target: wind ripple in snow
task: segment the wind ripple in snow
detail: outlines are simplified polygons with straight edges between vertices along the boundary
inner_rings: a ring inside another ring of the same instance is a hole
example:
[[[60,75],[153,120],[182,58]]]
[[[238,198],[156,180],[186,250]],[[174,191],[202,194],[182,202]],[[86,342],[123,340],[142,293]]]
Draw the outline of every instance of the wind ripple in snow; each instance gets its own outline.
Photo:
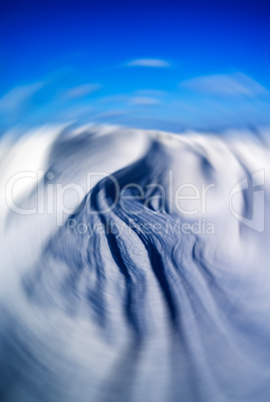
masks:
[[[224,138],[194,134],[181,135],[108,127],[72,131],[46,127],[13,143],[1,140],[1,205],[0,332],[0,400],[13,402],[106,401],[266,401],[270,399],[270,361],[268,355],[270,332],[269,309],[270,303],[269,230],[266,224],[269,217],[269,149],[249,133],[244,133],[245,141],[237,132]],[[9,179],[18,172],[32,172],[33,176],[18,180],[14,185],[16,205],[24,209],[36,208],[37,201],[44,200],[40,210],[26,216],[11,211],[4,197]],[[264,215],[257,215],[252,183],[257,172],[264,172]],[[66,189],[60,203],[55,194],[71,183],[76,183],[76,191]],[[180,187],[188,184],[194,187],[185,186],[180,208],[175,197]],[[230,210],[230,192],[244,179],[243,187],[236,191]],[[86,175],[99,172],[90,187]],[[248,216],[248,221],[240,221],[238,216]]]

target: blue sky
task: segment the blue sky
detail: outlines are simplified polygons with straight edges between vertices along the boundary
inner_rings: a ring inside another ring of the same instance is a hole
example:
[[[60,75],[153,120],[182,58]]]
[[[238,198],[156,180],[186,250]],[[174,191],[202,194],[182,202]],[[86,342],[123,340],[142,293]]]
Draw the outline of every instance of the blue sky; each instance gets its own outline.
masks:
[[[224,127],[269,124],[270,90],[269,66],[270,62],[270,4],[266,1],[177,1],[105,1],[101,0],[53,2],[9,1],[1,4],[0,31],[1,36],[0,55],[1,86],[0,91],[0,128],[16,125],[28,125],[76,120],[84,123],[92,121],[178,131],[186,128],[219,129]]]

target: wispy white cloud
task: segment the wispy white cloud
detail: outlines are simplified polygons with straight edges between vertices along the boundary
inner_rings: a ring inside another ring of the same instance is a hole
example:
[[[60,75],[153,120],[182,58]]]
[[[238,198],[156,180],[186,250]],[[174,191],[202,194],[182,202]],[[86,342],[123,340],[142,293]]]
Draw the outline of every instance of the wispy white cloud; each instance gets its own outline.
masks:
[[[0,112],[8,112],[17,110],[22,107],[23,107],[25,103],[29,101],[39,90],[43,88],[46,83],[44,82],[39,82],[28,85],[25,85],[16,87],[12,89],[0,98]]]
[[[128,98],[127,95],[123,94],[115,94],[117,95],[112,95],[103,97],[98,100],[99,103],[104,104],[115,104],[122,103],[126,102]]]
[[[102,112],[100,113],[95,116],[97,118],[113,118],[120,117],[127,114],[127,111],[123,110],[110,110],[112,111],[108,111]]]
[[[131,61],[126,64],[128,66],[132,66],[130,67],[137,66],[148,67],[163,68],[170,67],[170,63],[164,60],[156,59],[137,59],[132,61]]]
[[[134,94],[137,96],[156,97],[163,97],[167,95],[168,93],[166,91],[150,89],[139,89],[135,91],[134,90]]]
[[[89,83],[91,84],[85,84],[73,87],[64,92],[64,98],[69,99],[80,98],[88,95],[94,92],[95,92],[101,88],[101,85],[93,83]]]
[[[207,93],[216,95],[231,96],[252,96],[266,93],[269,91],[256,81],[250,77],[244,74],[240,73],[236,73],[232,74],[220,74],[205,76],[197,77],[183,81],[179,85],[180,87],[199,92]]]
[[[149,97],[132,97],[134,98],[130,98],[130,102],[135,105],[146,105],[144,106],[151,105],[156,105],[160,103],[160,101],[158,99]]]

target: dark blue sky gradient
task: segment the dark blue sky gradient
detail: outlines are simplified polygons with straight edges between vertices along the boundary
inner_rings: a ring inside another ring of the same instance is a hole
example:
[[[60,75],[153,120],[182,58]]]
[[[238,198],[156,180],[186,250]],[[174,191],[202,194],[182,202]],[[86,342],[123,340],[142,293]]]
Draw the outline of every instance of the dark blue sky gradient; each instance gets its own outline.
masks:
[[[0,29],[1,40],[0,53],[1,86],[0,93],[2,97],[13,88],[42,81],[47,84],[34,96],[28,107],[8,121],[18,124],[22,120],[36,121],[44,119],[62,119],[66,110],[89,108],[89,119],[115,109],[128,114],[127,123],[152,126],[162,118],[165,126],[170,119],[173,127],[177,120],[176,128],[197,121],[199,126],[227,125],[224,116],[219,120],[207,110],[209,101],[217,103],[217,99],[209,94],[188,93],[179,91],[179,82],[197,77],[218,74],[232,74],[240,72],[250,77],[268,90],[270,86],[269,68],[270,64],[270,3],[259,1],[228,2],[218,1],[213,2],[115,1],[100,1],[34,2],[6,2],[1,6]],[[61,104],[57,101],[60,93],[70,88],[91,83],[98,83],[101,89],[88,96]],[[155,108],[151,105],[131,108],[128,99],[143,91],[164,91]],[[137,59],[162,59],[170,64],[170,68],[126,67],[128,62]],[[183,111],[179,118],[176,107],[177,101],[202,110],[203,118],[189,111],[188,123],[183,120]],[[267,122],[267,94],[260,100],[264,103],[257,122],[242,118],[238,121],[230,123],[228,116],[228,125]],[[218,104],[227,108],[236,100],[219,98]],[[247,101],[259,108],[256,94]],[[234,108],[244,110],[242,97]],[[87,119],[87,113],[79,114],[83,119]],[[5,120],[2,116],[2,125]]]

